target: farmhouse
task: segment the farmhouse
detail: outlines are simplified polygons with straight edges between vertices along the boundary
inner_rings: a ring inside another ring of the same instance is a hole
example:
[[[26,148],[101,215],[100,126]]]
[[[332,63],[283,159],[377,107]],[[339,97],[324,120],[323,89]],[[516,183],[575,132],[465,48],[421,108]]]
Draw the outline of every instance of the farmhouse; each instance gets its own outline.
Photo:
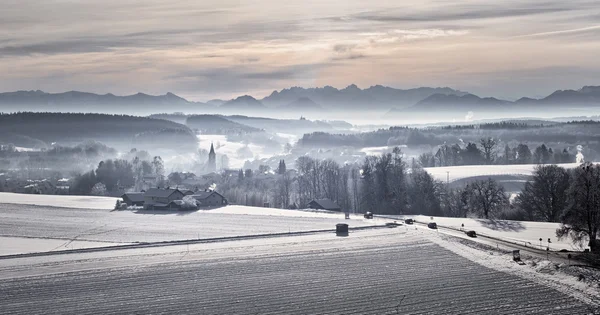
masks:
[[[316,199],[309,202],[309,208],[314,209],[320,209],[334,211],[341,211],[341,207],[331,200],[329,199]]]
[[[211,207],[216,207],[225,206],[228,204],[227,199],[217,192],[213,191],[202,191],[204,192],[199,192],[191,196],[196,199],[198,207],[204,208]]]
[[[144,193],[144,209],[164,209],[168,208],[170,202],[176,200],[182,200],[185,195],[184,193],[177,189],[167,189],[151,188]]]
[[[124,203],[125,203],[129,206],[144,206],[144,193],[142,192],[133,192],[131,193],[126,193],[121,196],[121,199],[122,197]]]

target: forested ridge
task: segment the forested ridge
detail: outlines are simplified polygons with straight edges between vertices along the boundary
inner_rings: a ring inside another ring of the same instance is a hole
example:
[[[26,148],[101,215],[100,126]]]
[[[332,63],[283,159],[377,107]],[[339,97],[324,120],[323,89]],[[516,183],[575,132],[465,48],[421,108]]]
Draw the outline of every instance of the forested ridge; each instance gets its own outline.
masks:
[[[152,133],[156,141],[160,141],[162,134],[166,134],[168,139],[174,132],[184,142],[195,141],[195,137],[190,128],[180,124],[165,120],[125,115],[92,114],[82,113],[42,113],[20,112],[8,114],[0,114],[0,143],[11,143],[17,146],[29,146],[34,143],[40,146],[47,146],[55,142],[68,144],[79,143],[90,140],[101,141],[111,146],[120,147],[131,143],[135,137],[142,137],[146,134]]]

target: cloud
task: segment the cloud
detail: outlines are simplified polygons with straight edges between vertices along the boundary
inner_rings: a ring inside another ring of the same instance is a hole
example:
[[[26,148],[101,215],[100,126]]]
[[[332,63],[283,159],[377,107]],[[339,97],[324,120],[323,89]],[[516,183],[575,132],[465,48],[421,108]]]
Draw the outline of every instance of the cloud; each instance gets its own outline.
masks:
[[[529,34],[516,36],[513,38],[518,38],[539,37],[546,37],[553,36],[568,35],[582,33],[598,33],[600,30],[600,25],[590,26],[586,27],[571,29],[542,32]]]
[[[453,5],[439,6],[432,10],[410,11],[411,10],[379,11],[365,12],[353,15],[346,19],[337,19],[340,21],[363,20],[381,22],[432,22],[464,20],[479,20],[495,18],[517,17],[569,11],[574,10],[573,6],[568,6],[551,2],[553,3],[537,4],[528,6],[525,4],[509,6],[504,3],[497,5]]]
[[[428,85],[453,86],[500,97],[517,95],[530,89],[538,93],[561,87],[566,82],[594,84],[600,69],[597,57],[600,46],[599,7],[596,0],[544,0],[540,2],[513,0],[494,2],[479,0],[420,1],[416,0],[397,1],[375,0],[366,2],[336,0],[307,3],[303,2],[266,0],[252,3],[207,0],[203,1],[115,0],[61,1],[19,0],[0,10],[0,83],[3,89],[48,89],[55,91],[78,89],[125,94],[140,91],[159,95],[170,89],[186,97],[216,93],[221,97],[237,93],[256,94],[290,85],[327,85],[346,86],[352,83],[367,85],[384,84],[397,87]],[[561,70],[545,70],[554,67]]]

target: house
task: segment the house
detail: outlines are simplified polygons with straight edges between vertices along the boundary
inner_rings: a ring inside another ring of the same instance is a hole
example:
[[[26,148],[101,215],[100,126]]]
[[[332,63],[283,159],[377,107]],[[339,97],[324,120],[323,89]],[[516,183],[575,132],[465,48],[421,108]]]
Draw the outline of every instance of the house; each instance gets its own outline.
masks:
[[[183,200],[174,200],[170,202],[167,207],[169,209],[177,210],[181,210],[185,208],[184,207],[185,204]]]
[[[227,199],[217,192],[215,191],[201,191],[191,196],[196,199],[198,207],[204,208],[211,207],[215,207],[226,206],[228,203]]]
[[[129,206],[144,206],[144,193],[142,192],[133,192],[131,193],[126,193],[121,196],[124,202],[125,203]]]
[[[176,200],[182,200],[185,195],[184,193],[177,189],[169,189],[151,188],[146,191],[144,195],[144,209],[166,209],[171,201]]]
[[[329,199],[316,199],[309,202],[309,208],[314,209],[320,209],[334,211],[341,211],[341,207],[331,200]]]
[[[196,193],[192,190],[181,190],[184,194],[186,196],[190,195],[194,195]]]

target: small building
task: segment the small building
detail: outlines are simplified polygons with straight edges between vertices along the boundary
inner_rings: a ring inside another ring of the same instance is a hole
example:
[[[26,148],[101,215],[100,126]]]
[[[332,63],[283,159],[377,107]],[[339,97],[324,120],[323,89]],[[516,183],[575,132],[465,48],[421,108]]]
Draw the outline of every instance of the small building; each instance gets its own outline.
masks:
[[[129,206],[144,206],[144,193],[142,192],[132,192],[130,193],[126,193],[121,196],[121,199],[122,197],[124,203],[125,203]]]
[[[227,199],[216,191],[201,191],[191,196],[196,199],[198,207],[202,208],[215,207],[226,206],[228,203]]]
[[[184,207],[185,204],[183,200],[174,200],[170,202],[167,207],[169,209],[177,210],[181,210],[185,208]]]
[[[190,195],[194,195],[196,193],[192,190],[181,190],[184,194],[186,196]]]
[[[309,208],[314,209],[320,209],[334,211],[341,211],[341,207],[331,200],[329,199],[316,199],[309,202]]]
[[[152,188],[147,190],[144,194],[144,209],[164,209],[168,208],[170,202],[176,200],[182,200],[185,195],[184,193],[177,189],[168,189]]]

